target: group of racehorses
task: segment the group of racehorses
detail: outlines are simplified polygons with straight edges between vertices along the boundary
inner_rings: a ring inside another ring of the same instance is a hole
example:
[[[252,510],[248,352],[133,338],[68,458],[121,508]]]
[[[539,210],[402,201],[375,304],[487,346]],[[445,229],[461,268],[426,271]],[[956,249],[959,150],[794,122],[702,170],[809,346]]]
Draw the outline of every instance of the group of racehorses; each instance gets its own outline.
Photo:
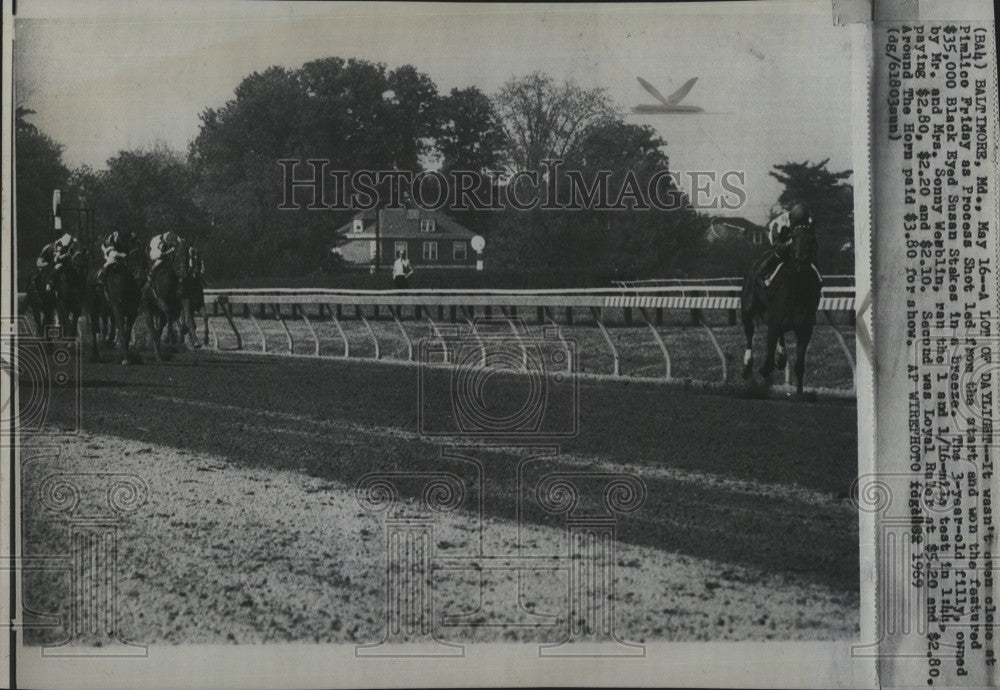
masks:
[[[39,333],[57,317],[64,334],[72,338],[76,335],[80,316],[87,316],[91,338],[91,360],[100,361],[100,345],[111,346],[117,341],[122,365],[128,365],[134,356],[130,351],[133,329],[140,311],[144,312],[156,359],[162,361],[161,340],[166,329],[169,338],[173,338],[175,330],[181,339],[188,335],[192,347],[201,347],[195,336],[195,312],[204,311],[204,287],[200,261],[194,260],[194,248],[184,241],[151,268],[141,247],[134,247],[125,258],[114,262],[105,269],[102,284],[97,281],[97,269],[88,270],[86,256],[82,251],[55,265],[47,277],[36,275],[28,284],[26,297]],[[207,318],[205,318],[204,344],[208,342]]]

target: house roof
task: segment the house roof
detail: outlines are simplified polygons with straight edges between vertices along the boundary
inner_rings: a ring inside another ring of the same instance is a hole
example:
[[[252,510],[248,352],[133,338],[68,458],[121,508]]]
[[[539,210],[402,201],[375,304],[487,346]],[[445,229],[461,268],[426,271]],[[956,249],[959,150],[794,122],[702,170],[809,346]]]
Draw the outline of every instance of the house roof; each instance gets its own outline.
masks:
[[[706,238],[711,241],[718,240],[734,239],[747,236],[749,233],[756,232],[765,233],[767,229],[743,218],[737,217],[720,217],[712,221],[706,234]]]
[[[744,231],[766,231],[766,228],[753,222],[741,217],[718,217],[712,222],[724,223],[728,225],[736,226]]]
[[[399,209],[383,209],[379,211],[379,237],[387,239],[426,238],[430,236],[471,239],[475,234],[441,211],[432,211],[414,207]],[[349,239],[375,239],[375,210],[358,212],[351,221],[337,228],[337,233],[342,234]],[[435,229],[433,233],[420,231],[420,220],[435,220]],[[364,224],[362,233],[353,231],[354,220],[361,218]]]

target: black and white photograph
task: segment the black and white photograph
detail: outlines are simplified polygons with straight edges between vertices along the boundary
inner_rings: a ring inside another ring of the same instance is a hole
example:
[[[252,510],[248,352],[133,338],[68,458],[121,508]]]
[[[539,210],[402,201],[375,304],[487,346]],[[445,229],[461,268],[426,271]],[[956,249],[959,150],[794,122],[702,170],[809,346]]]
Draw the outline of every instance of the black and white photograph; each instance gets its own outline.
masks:
[[[563,4],[244,2],[19,2],[9,9],[11,159],[4,336],[15,350],[4,443],[14,475],[9,579],[19,682],[35,687],[102,687],[92,662],[149,687],[660,684],[860,686],[874,684],[874,583],[868,547],[873,401],[872,336],[861,315],[870,303],[868,119],[871,36],[838,2]],[[305,659],[325,658],[324,676]]]

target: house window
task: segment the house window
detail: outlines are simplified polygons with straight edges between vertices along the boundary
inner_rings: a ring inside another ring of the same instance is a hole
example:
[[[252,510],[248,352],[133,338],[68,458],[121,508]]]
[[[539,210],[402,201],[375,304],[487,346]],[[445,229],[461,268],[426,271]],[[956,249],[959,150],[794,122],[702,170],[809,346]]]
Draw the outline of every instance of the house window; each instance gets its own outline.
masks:
[[[359,233],[363,231],[363,221],[360,217],[353,220],[353,230],[355,233]]]
[[[467,246],[465,242],[453,242],[453,258],[456,260],[462,260],[464,261],[467,257]]]
[[[400,253],[407,254],[407,243],[404,241],[397,241],[394,245],[394,257],[398,257]]]
[[[420,232],[435,232],[435,219],[422,219],[420,222]]]
[[[436,261],[438,258],[438,242],[423,242],[423,259],[427,261]]]

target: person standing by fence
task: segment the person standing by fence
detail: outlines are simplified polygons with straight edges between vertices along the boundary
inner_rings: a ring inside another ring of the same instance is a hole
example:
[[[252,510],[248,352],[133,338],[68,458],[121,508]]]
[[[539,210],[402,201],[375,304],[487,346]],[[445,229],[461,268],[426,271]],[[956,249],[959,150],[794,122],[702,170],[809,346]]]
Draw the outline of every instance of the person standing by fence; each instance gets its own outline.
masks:
[[[406,256],[405,252],[398,250],[396,259],[393,266],[393,280],[395,289],[408,289],[409,279],[413,273],[412,267]]]

